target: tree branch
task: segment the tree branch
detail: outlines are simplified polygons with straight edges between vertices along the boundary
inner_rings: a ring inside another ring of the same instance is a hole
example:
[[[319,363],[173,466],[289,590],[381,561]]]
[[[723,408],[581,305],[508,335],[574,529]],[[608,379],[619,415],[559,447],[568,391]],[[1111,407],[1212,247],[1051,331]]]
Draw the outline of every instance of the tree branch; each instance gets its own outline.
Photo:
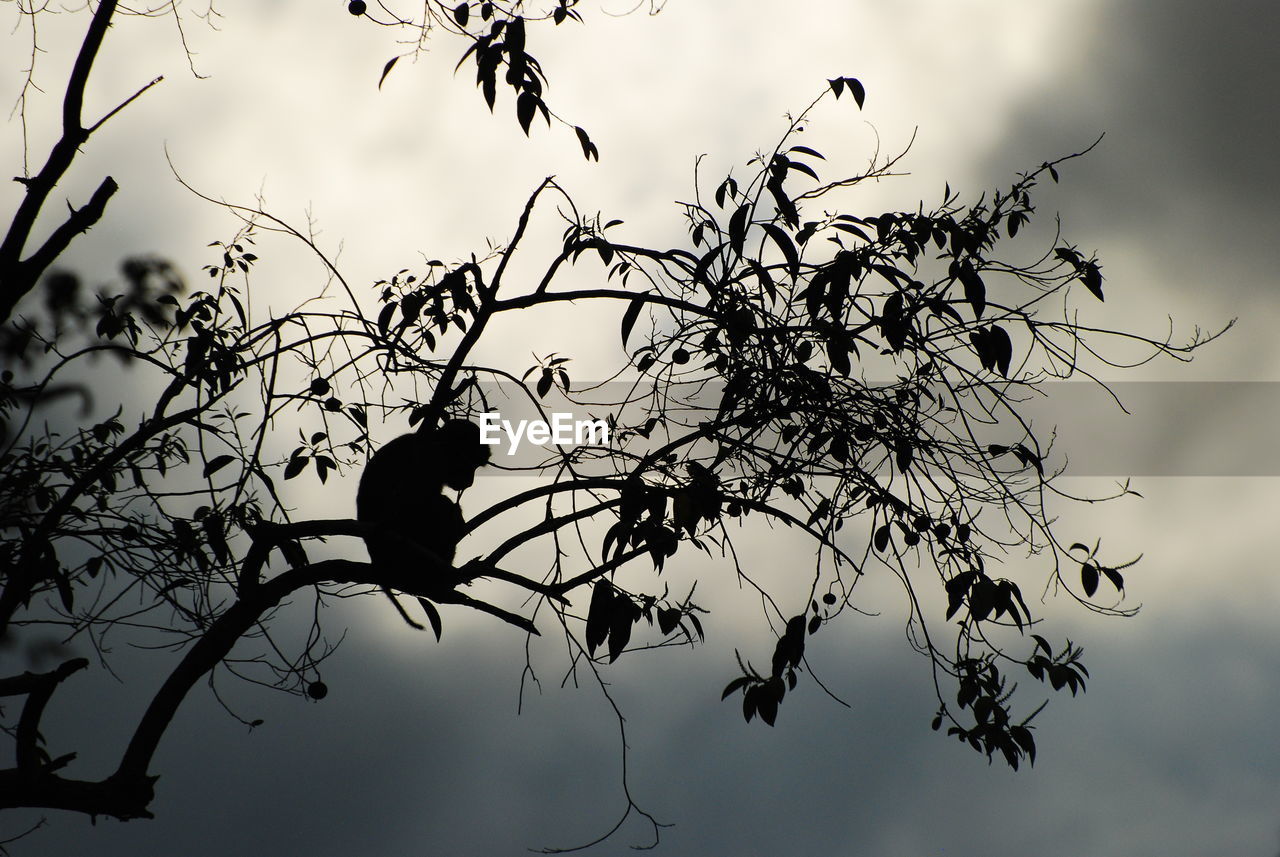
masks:
[[[21,258],[39,214],[56,185],[60,182],[93,129],[85,129],[82,120],[84,93],[90,73],[117,5],[117,0],[101,0],[94,14],[70,75],[63,101],[61,138],[53,145],[46,163],[36,176],[21,180],[25,187],[25,195],[0,246],[0,322],[8,321],[20,299],[31,291],[50,264],[63,252],[75,236],[87,230],[100,219],[108,201],[118,188],[111,176],[104,179],[87,204],[71,213],[36,253],[26,260]],[[148,88],[144,88],[92,127],[96,127]]]

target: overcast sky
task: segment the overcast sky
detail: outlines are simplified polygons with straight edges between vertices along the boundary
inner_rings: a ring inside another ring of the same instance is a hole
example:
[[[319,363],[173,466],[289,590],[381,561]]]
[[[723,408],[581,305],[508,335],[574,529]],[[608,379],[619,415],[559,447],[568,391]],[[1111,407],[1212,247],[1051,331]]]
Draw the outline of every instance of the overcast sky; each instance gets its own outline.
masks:
[[[774,143],[785,123],[835,76],[858,76],[869,90],[865,111],[828,103],[810,124],[805,143],[851,165],[915,139],[907,175],[860,191],[865,214],[937,199],[945,181],[971,198],[1024,169],[1106,138],[1037,200],[1042,214],[1061,210],[1067,235],[1104,261],[1109,320],[1151,334],[1241,322],[1190,366],[1158,363],[1131,376],[1145,380],[1280,381],[1280,284],[1272,266],[1280,172],[1273,103],[1280,77],[1273,41],[1280,15],[1274,3],[1159,0],[1043,0],[1036,2],[670,0],[659,16],[601,17],[533,47],[550,78],[552,107],[590,130],[602,160],[588,165],[566,131],[519,132],[505,96],[492,118],[465,73],[450,77],[458,46],[442,41],[419,62],[402,61],[378,91],[381,66],[398,51],[393,34],[351,18],[341,2],[220,2],[217,32],[189,20],[195,79],[169,20],[121,20],[95,72],[88,113],[108,107],[159,73],[167,80],[112,121],[86,148],[63,192],[81,200],[107,171],[122,185],[105,218],[65,260],[81,270],[107,272],[125,253],[160,252],[196,275],[208,242],[231,235],[233,222],[177,185],[165,160],[202,193],[239,202],[261,194],[272,209],[299,222],[309,213],[354,282],[369,282],[427,258],[455,259],[509,235],[523,200],[543,176],[555,174],[583,209],[625,219],[629,241],[673,243],[683,228],[673,201],[689,197],[695,156],[721,172]],[[776,728],[743,723],[735,705],[717,701],[737,648],[766,653],[756,604],[721,585],[704,647],[626,657],[608,672],[628,724],[632,795],[666,824],[661,853],[1090,857],[1223,854],[1271,857],[1280,851],[1280,760],[1271,719],[1280,706],[1280,640],[1273,617],[1280,595],[1273,542],[1280,483],[1247,472],[1280,473],[1270,441],[1276,394],[1264,385],[1258,396],[1230,394],[1143,421],[1143,458],[1140,501],[1062,511],[1064,531],[1100,536],[1116,556],[1146,555],[1128,574],[1130,598],[1145,605],[1135,620],[1105,620],[1048,604],[1059,626],[1084,643],[1093,679],[1084,697],[1055,700],[1038,721],[1038,765],[1016,774],[934,734],[927,664],[907,649],[902,602],[890,585],[867,593],[879,613],[823,635],[813,661],[848,710],[808,686],[787,699]],[[554,647],[534,651],[542,686],[515,716],[524,640],[512,629],[450,613],[443,643],[409,633],[381,604],[345,605],[328,622],[353,628],[324,675],[333,693],[320,705],[229,684],[221,688],[243,716],[267,721],[249,735],[204,690],[191,695],[157,757],[156,820],[123,824],[56,815],[14,854],[514,855],[530,847],[575,845],[604,833],[622,808],[617,724],[594,688],[561,689]],[[168,658],[121,649],[126,692],[103,674],[73,681],[50,709],[45,735],[59,751],[80,750],[80,777],[106,773],[141,702],[127,691],[152,686]],[[86,18],[43,18],[38,83],[57,94]],[[13,103],[28,39],[11,1],[0,5],[0,96]],[[265,252],[262,278],[287,306],[322,282],[314,264]],[[509,347],[590,355],[600,344],[569,325],[526,329]],[[755,533],[741,543],[765,561],[789,550],[785,537]],[[10,173],[21,160],[20,128],[11,121],[0,143]],[[621,854],[648,834],[631,823],[597,854]],[[48,144],[49,105],[30,112],[33,152]],[[342,484],[321,499],[335,516],[350,508],[355,485]],[[1,211],[11,211],[18,185],[0,190]],[[1111,484],[1091,477],[1070,483],[1083,492]],[[720,568],[690,562],[712,587]]]

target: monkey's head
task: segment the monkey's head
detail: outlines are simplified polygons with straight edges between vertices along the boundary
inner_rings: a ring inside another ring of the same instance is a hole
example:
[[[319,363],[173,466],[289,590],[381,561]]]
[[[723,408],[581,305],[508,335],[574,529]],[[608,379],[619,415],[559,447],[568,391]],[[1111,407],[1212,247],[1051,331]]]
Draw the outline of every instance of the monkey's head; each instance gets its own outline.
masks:
[[[470,421],[462,419],[452,419],[447,421],[430,436],[435,459],[438,463],[444,484],[455,490],[464,490],[473,484],[476,470],[488,463],[490,456],[489,446],[481,442],[480,428]]]

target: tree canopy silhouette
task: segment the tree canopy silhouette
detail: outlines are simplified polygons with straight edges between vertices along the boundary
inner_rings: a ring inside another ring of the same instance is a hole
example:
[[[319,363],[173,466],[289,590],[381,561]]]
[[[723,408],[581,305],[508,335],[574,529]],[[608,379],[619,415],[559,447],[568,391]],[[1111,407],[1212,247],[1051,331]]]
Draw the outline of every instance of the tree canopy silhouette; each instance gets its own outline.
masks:
[[[49,701],[74,694],[87,658],[0,678],[0,693],[22,701],[6,711],[14,761],[0,773],[0,807],[43,807],[125,819],[150,817],[156,748],[190,689],[221,669],[301,697],[324,698],[323,666],[341,629],[322,627],[320,603],[386,590],[418,599],[437,637],[451,621],[435,605],[448,602],[539,635],[557,631],[569,669],[600,677],[632,648],[696,643],[716,628],[716,604],[669,586],[663,572],[699,552],[759,591],[773,649],[743,652],[723,691],[748,721],[776,724],[788,694],[813,677],[805,652],[827,644],[826,629],[858,613],[859,582],[872,575],[895,575],[909,599],[908,643],[931,660],[938,706],[921,720],[1014,769],[1036,758],[1032,722],[1049,691],[1083,692],[1088,675],[1078,645],[1046,628],[1023,589],[1047,584],[1093,611],[1125,616],[1123,562],[1058,532],[1051,505],[1072,499],[1058,490],[1048,431],[1025,418],[1028,397],[1052,393],[1050,381],[1091,374],[1113,344],[1181,359],[1217,334],[1182,341],[1080,323],[1076,310],[1106,297],[1099,259],[1062,237],[1018,236],[1037,215],[1034,194],[1082,151],[1045,163],[974,199],[951,189],[905,210],[847,212],[850,187],[892,175],[903,155],[878,158],[857,175],[830,174],[820,144],[797,141],[813,110],[859,110],[869,95],[855,77],[831,78],[769,148],[726,177],[700,178],[678,211],[686,238],[673,247],[630,233],[621,219],[581,212],[570,189],[549,178],[532,190],[507,239],[456,262],[389,263],[385,279],[357,283],[304,232],[261,206],[215,202],[239,219],[188,284],[176,264],[147,257],[124,261],[121,288],[88,297],[79,276],[53,265],[78,234],[111,214],[112,178],[37,244],[35,220],[93,132],[137,96],[93,122],[82,118],[83,91],[117,4],[104,0],[93,11],[63,98],[62,133],[39,172],[18,177],[26,192],[0,248],[0,315],[5,366],[0,381],[0,630],[10,643],[49,627],[108,661],[104,636],[132,636],[174,651],[172,670],[161,686],[129,688],[149,701],[113,773],[100,780],[73,779],[75,752],[40,726]],[[442,559],[421,547],[422,583],[367,562],[361,537],[398,538],[356,519],[296,519],[291,495],[354,479],[388,434],[453,419],[473,420],[509,405],[547,419],[561,405],[602,420],[609,431],[518,459],[540,481],[481,507],[469,503],[455,591],[431,585]],[[558,121],[591,161],[602,156],[585,129],[552,113],[525,33],[581,22],[580,2],[426,4],[418,21],[354,0],[350,14],[429,37],[452,35],[490,108],[508,87],[521,129]],[[572,342],[530,367],[487,347],[504,320],[547,311],[612,326],[612,362],[575,364]],[[293,241],[318,257],[331,275],[291,311],[268,311],[256,273],[260,257]],[[813,550],[767,580],[736,555],[733,542],[750,526],[781,526],[806,535]],[[274,638],[273,622],[287,609],[313,617],[302,643]],[[42,419],[64,398],[83,399],[91,425]],[[114,383],[122,363],[133,386],[156,392],[141,416]],[[534,220],[563,221],[557,244],[525,246]],[[572,269],[589,270],[597,285],[564,284]]]

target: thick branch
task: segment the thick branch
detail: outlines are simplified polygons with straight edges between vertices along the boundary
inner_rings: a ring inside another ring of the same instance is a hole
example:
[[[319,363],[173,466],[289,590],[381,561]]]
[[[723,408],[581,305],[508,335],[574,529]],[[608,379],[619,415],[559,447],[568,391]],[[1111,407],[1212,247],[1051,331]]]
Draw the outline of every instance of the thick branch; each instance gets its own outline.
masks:
[[[109,176],[104,180],[86,205],[70,214],[67,219],[32,257],[23,261],[21,256],[40,212],[55,187],[64,176],[90,132],[84,128],[81,115],[88,78],[117,5],[117,0],[102,0],[96,10],[74,64],[63,100],[62,136],[54,145],[44,166],[37,175],[23,181],[26,192],[0,248],[0,322],[8,320],[19,300],[34,288],[41,275],[75,235],[85,231],[100,219],[107,202],[118,186]]]
[[[47,703],[59,684],[71,675],[88,666],[88,661],[82,657],[65,662],[53,671],[41,674],[26,673],[22,677],[6,680],[13,685],[5,690],[11,694],[25,690],[28,695],[16,729],[16,764],[18,769],[27,772],[34,772],[39,766],[40,721]]]

